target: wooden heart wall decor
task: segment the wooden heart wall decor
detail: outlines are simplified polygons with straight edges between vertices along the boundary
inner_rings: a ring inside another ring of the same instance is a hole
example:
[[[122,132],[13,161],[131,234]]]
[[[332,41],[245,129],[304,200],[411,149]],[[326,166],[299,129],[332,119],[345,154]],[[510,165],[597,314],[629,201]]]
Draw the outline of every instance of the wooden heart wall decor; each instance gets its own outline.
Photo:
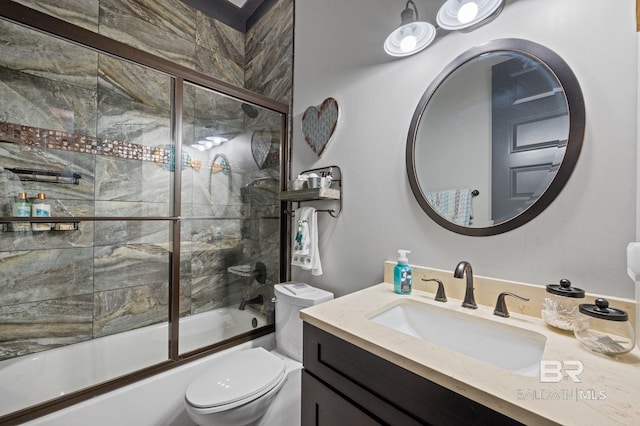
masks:
[[[339,110],[337,101],[333,98],[328,98],[318,106],[312,106],[306,109],[302,118],[302,129],[305,140],[317,155],[321,156],[331,138],[335,132],[337,125]]]

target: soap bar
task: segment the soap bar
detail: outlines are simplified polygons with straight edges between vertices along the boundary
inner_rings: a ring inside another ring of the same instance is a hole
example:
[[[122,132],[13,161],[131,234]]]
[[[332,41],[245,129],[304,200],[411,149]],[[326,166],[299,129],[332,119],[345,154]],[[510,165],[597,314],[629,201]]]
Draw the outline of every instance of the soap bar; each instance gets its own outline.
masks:
[[[60,231],[70,231],[75,230],[75,225],[72,223],[56,223],[54,229]]]

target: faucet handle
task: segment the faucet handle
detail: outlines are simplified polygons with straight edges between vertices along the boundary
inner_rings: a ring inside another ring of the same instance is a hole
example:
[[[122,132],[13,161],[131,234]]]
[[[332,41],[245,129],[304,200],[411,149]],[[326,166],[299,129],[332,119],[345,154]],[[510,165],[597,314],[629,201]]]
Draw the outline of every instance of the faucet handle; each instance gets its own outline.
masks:
[[[522,297],[510,292],[503,292],[499,294],[494,311],[494,315],[500,316],[506,318],[508,318],[510,315],[507,308],[505,300],[505,296],[511,296],[519,299],[525,301],[529,301],[530,299]]]
[[[434,281],[438,283],[438,288],[436,293],[435,300],[441,302],[447,302],[447,298],[446,297],[443,283],[441,280],[434,278],[430,279],[422,278],[422,281],[428,282],[430,281]]]

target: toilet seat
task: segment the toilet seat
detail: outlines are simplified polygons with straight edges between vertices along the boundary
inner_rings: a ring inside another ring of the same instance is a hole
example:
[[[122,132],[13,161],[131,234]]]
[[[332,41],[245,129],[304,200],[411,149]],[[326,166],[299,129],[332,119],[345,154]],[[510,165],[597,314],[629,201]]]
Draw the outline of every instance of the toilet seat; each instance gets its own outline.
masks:
[[[275,388],[279,388],[286,379],[286,366],[285,361],[262,348],[254,348],[248,350],[229,353],[217,360],[214,366],[206,371],[189,385],[186,391],[185,398],[187,403],[195,408],[204,410],[208,413],[213,413],[228,410],[242,405],[261,397]]]

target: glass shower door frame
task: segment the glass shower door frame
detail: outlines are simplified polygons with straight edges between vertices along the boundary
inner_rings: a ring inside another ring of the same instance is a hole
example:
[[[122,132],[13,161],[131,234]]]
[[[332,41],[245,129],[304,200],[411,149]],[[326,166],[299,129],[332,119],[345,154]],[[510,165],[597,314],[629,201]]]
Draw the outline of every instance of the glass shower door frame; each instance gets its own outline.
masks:
[[[186,82],[217,91],[223,94],[281,114],[280,183],[280,191],[284,191],[290,175],[289,106],[161,58],[149,53],[13,2],[6,2],[0,11],[0,17],[59,38],[162,72],[172,77],[172,97],[171,131],[176,158],[182,158],[183,148],[182,136],[184,87]],[[194,353],[183,355],[179,353],[180,274],[181,214],[181,172],[172,174],[172,211],[170,216],[124,217],[64,217],[63,222],[90,222],[123,220],[132,221],[172,221],[170,238],[171,248],[169,255],[169,327],[168,360],[100,384],[0,417],[0,423],[30,420],[145,378],[209,354],[274,331],[274,325],[267,326],[233,340],[210,346]],[[290,277],[288,232],[290,225],[286,215],[280,213],[280,281],[286,281]],[[280,201],[280,212],[284,211],[288,205],[285,201]]]

